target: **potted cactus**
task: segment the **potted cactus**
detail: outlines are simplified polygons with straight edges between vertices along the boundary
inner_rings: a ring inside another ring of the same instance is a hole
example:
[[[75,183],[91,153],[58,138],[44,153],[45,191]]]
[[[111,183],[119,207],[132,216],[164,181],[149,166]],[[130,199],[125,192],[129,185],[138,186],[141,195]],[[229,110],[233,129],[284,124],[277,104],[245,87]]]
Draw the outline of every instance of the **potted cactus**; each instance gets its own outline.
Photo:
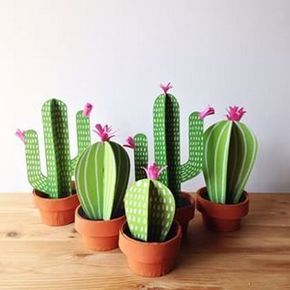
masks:
[[[125,149],[120,145],[110,140],[114,136],[111,129],[108,125],[102,126],[97,123],[95,132],[101,137],[101,141],[93,144],[86,149],[80,157],[76,166],[75,175],[77,191],[81,205],[76,209],[75,218],[75,228],[82,236],[83,241],[86,246],[93,250],[104,251],[113,249],[118,247],[118,237],[120,226],[125,220],[123,201],[128,182],[130,167],[130,163],[128,155]]]
[[[181,183],[186,181],[196,176],[201,172],[203,157],[203,119],[207,116],[214,113],[214,109],[209,107],[204,111],[200,113],[196,112],[191,113],[189,120],[189,160],[182,165],[180,161],[180,132],[179,105],[175,97],[167,92],[172,88],[170,82],[166,85],[160,85],[164,93],[157,97],[154,104],[153,113],[154,149],[154,155],[157,166],[163,167],[167,164],[167,169],[163,171],[158,180],[170,189],[174,196],[176,203],[176,218],[181,225],[184,236],[186,232],[189,221],[194,217],[195,204],[192,195],[181,191]],[[137,134],[134,138],[134,143],[130,146],[134,148],[135,173],[135,179],[139,180],[145,177],[144,167],[148,166],[148,144],[146,135],[142,134]]]
[[[127,257],[129,267],[135,272],[140,275],[150,277],[162,276],[170,271],[174,266],[175,261],[180,245],[182,233],[181,228],[178,222],[173,222],[175,213],[175,199],[169,188],[157,180],[162,171],[154,164],[146,168],[147,178],[139,180],[131,185],[128,189],[125,196],[125,210],[127,218],[127,223],[124,223],[120,230],[119,241],[119,246],[121,250]]]
[[[41,170],[38,137],[37,133],[33,130],[22,131],[18,130],[15,134],[21,138],[25,145],[28,180],[34,189],[33,192],[34,203],[39,209],[42,222],[47,225],[58,226],[68,224],[74,222],[74,212],[79,203],[72,178],[77,159],[90,143],[90,124],[89,115],[92,109],[92,105],[87,103],[84,110],[76,113],[76,121],[78,144],[78,155],[73,159],[70,158],[69,136],[68,131],[67,109],[65,104],[61,101],[56,99],[49,99],[42,107],[42,113],[46,159],[47,174],[45,177]]]
[[[258,146],[256,137],[245,124],[241,123],[240,121],[245,112],[244,109],[235,106],[228,109],[227,119],[212,125],[205,131],[204,138],[204,153],[203,172],[206,184],[206,188],[200,189],[197,193],[197,208],[202,214],[204,222],[208,228],[216,231],[227,232],[239,229],[241,218],[247,214],[249,209],[249,198],[247,193],[244,189],[254,164],[256,158]]]

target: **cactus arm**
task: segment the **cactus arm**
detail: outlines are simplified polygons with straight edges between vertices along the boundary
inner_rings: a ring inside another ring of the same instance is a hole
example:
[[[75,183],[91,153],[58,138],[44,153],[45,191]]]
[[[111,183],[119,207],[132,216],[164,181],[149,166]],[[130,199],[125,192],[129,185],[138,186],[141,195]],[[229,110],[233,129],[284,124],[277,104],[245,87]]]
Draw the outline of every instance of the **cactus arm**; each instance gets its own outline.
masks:
[[[175,212],[175,200],[173,195],[169,189],[164,185],[156,180],[150,180],[154,185],[154,189],[149,192],[150,196],[149,199],[149,213],[150,211],[149,220],[149,240],[152,241],[161,241],[161,242],[165,240],[171,227],[174,218]]]
[[[144,241],[148,241],[149,216],[149,192],[152,187],[150,179],[143,179],[139,180],[131,185],[126,192],[125,199],[125,210],[128,223],[129,229],[134,238],[139,239]]]
[[[113,218],[117,217],[120,213],[120,209],[124,208],[123,207],[123,201],[127,186],[129,177],[130,169],[130,162],[129,157],[125,149],[117,143],[110,141],[110,144],[114,153],[114,154],[116,161],[116,181],[114,202],[113,209],[111,214],[111,218]]]
[[[146,135],[142,134],[136,134],[134,137],[135,144],[134,153],[135,173],[135,181],[146,178],[146,174],[143,168],[146,168],[148,164],[148,143]]]
[[[232,203],[239,203],[243,191],[253,167],[256,158],[258,146],[256,137],[254,135],[248,128],[245,124],[237,122],[233,122],[232,134],[229,155],[228,175],[227,192],[227,202]]]
[[[77,190],[81,205],[88,218],[95,220],[103,218],[103,199],[104,197],[103,182],[102,182],[104,174],[103,168],[104,158],[104,152],[105,148],[103,143],[96,143],[87,148],[80,157],[77,162],[75,171],[76,183]]]
[[[83,111],[78,111],[76,115],[76,120],[77,140],[78,152],[76,157],[72,159],[70,163],[71,171],[71,175],[75,174],[74,173],[76,164],[79,157],[84,150],[91,144],[90,125],[90,118],[83,115]]]
[[[47,177],[48,193],[51,198],[57,198],[69,195],[71,192],[70,155],[68,130],[66,105],[61,101],[54,99],[45,102],[42,108],[43,123],[47,168]]]
[[[203,159],[203,126],[204,122],[199,117],[199,112],[193,112],[189,118],[189,157],[188,161],[184,164],[180,166],[180,170],[181,182],[184,182],[194,177],[200,173],[202,169]]]
[[[226,203],[226,194],[227,172],[228,161],[230,141],[230,137],[232,126],[232,122],[228,121],[222,121],[218,123],[213,125],[207,129],[204,135],[204,154],[203,171],[205,180],[207,187],[209,197],[213,202],[220,203]]]
[[[25,133],[25,140],[24,138],[25,146],[26,159],[27,167],[27,171],[29,183],[30,183],[32,187],[42,192],[47,192],[47,178],[42,174],[41,169],[38,138],[37,133],[33,130],[27,130]]]

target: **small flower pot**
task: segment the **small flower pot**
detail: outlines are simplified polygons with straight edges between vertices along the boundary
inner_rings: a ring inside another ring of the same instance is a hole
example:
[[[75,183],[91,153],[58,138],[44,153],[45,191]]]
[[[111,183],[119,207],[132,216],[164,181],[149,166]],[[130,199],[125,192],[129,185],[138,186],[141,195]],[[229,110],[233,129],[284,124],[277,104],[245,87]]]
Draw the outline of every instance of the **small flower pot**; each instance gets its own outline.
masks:
[[[86,216],[80,205],[75,212],[75,228],[78,233],[82,236],[82,239],[86,247],[92,250],[99,251],[106,251],[118,248],[119,231],[122,225],[126,219],[125,214],[119,217],[114,219],[105,221],[106,220],[89,220]]]
[[[51,199],[53,198],[48,198],[48,196],[41,192],[34,189],[33,192],[33,200],[34,204],[39,210],[42,223],[47,225],[54,226],[61,226],[69,224],[74,222],[74,213],[76,208],[79,204],[79,200],[76,193],[67,197],[61,198]]]
[[[205,187],[198,190],[196,196],[197,210],[202,213],[203,221],[207,228],[214,231],[219,232],[230,232],[238,230],[240,227],[241,219],[248,214],[249,208],[249,198],[247,192],[244,191],[240,203],[236,204],[221,204],[215,203],[206,198],[207,193],[207,189]]]
[[[182,234],[181,227],[177,222],[174,222],[172,229],[171,237],[167,241],[163,242],[145,242],[137,240],[131,237],[127,223],[124,223],[120,230],[119,241],[119,246],[122,252],[126,255],[129,267],[133,271],[138,274],[142,276],[149,277],[156,277],[164,275],[171,271],[173,269],[180,246]]]
[[[195,208],[195,202],[194,198],[191,194],[184,192],[182,192],[181,195],[186,204],[185,206],[179,207],[176,208],[175,216],[175,220],[181,225],[182,231],[182,235],[185,239],[186,236],[188,225],[191,219],[192,220],[194,218]]]

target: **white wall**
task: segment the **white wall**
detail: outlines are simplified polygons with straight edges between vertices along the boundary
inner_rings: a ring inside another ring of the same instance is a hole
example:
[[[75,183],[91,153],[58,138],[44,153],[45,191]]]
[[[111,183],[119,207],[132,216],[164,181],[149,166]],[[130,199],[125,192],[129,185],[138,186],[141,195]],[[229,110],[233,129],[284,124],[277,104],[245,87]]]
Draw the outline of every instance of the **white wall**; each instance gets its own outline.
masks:
[[[0,1],[0,102],[1,145],[0,160],[0,190],[10,192],[31,190],[26,175],[23,144],[14,136],[15,128],[34,128],[41,132],[40,106],[45,100],[53,96],[60,98],[67,102],[72,123],[71,138],[75,141],[73,113],[87,101],[94,103],[93,122],[109,123],[119,130],[119,140],[123,140],[127,135],[140,131],[152,135],[152,106],[154,99],[160,92],[158,86],[160,82],[172,81],[174,88],[171,92],[178,97],[181,105],[181,115],[183,146],[183,160],[187,155],[187,117],[192,110],[201,110],[207,103],[216,107],[217,115],[207,119],[207,125],[225,116],[224,108],[230,104],[242,105],[249,111],[243,120],[255,131],[260,143],[260,150],[256,165],[247,187],[248,191],[271,192],[290,191],[290,135],[289,131],[290,79],[290,0],[214,0],[210,1],[158,0],[114,0],[92,1],[54,0],[16,1]],[[203,184],[202,176],[183,185],[185,189],[194,190]]]

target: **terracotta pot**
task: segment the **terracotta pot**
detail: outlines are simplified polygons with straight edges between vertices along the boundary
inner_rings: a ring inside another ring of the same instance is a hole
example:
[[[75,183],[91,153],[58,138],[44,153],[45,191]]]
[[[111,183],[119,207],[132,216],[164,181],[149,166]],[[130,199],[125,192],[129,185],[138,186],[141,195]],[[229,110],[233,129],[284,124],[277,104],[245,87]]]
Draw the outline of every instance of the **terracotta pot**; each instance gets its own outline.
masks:
[[[79,204],[79,202],[77,194],[74,194],[67,197],[55,199],[49,198],[42,193],[36,190],[33,190],[33,197],[34,205],[39,209],[41,220],[41,222],[47,225],[54,226],[61,226],[69,224],[74,222],[74,213],[76,208]]]
[[[230,232],[238,230],[240,226],[241,219],[248,214],[249,208],[249,199],[248,195],[245,191],[243,192],[244,198],[241,203],[235,204],[221,204],[215,203],[205,198],[205,194],[207,193],[206,187],[199,189],[196,195],[197,210],[199,210],[202,214],[204,224],[211,230],[219,232]]]
[[[191,194],[184,192],[182,192],[181,195],[183,198],[184,199],[187,201],[188,205],[181,207],[176,208],[175,216],[175,220],[181,225],[182,231],[182,235],[185,239],[186,235],[188,226],[190,219],[191,221],[194,217],[195,209],[195,202],[194,198]]]
[[[126,219],[125,214],[119,217],[111,220],[106,221],[102,220],[90,220],[86,218],[84,212],[80,205],[75,212],[75,228],[77,232],[81,234],[83,241],[87,248],[98,251],[106,251],[118,248],[119,231],[122,225]]]
[[[142,276],[149,277],[156,277],[161,276],[166,274],[172,270],[174,266],[177,254],[179,250],[182,236],[181,227],[176,221],[173,227],[173,237],[167,241],[158,243],[159,242],[144,242],[134,239],[129,236],[129,231],[127,223],[124,223],[120,230],[119,241],[119,246],[122,252],[126,255],[129,267],[132,270],[136,273]]]

